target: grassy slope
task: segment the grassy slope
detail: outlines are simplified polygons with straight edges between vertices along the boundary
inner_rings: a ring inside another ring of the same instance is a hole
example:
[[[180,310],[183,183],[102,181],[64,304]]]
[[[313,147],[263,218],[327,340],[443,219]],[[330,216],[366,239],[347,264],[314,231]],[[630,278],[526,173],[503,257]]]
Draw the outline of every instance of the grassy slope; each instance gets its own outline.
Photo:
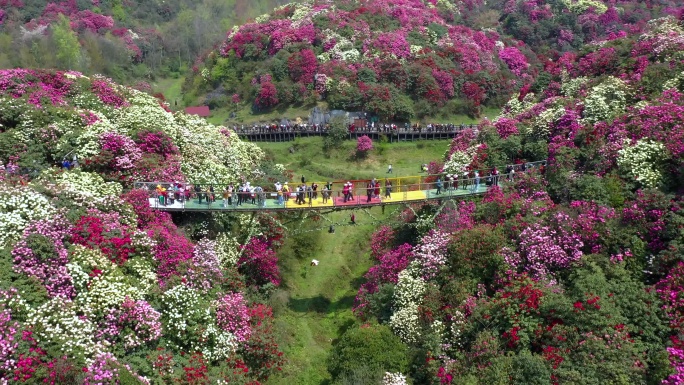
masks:
[[[327,371],[326,359],[334,340],[355,322],[351,307],[363,275],[372,264],[368,255],[368,239],[378,225],[368,224],[372,220],[362,213],[356,213],[358,226],[337,227],[334,235],[324,230],[302,234],[288,238],[285,245],[279,252],[280,265],[283,276],[282,290],[275,294],[271,302],[276,315],[276,328],[282,348],[288,361],[281,375],[271,379],[268,384],[329,384],[330,377]],[[350,214],[346,211],[327,215],[334,222],[347,221]],[[378,218],[382,217],[380,209],[375,207],[371,213]],[[309,265],[312,258],[319,259],[320,265],[313,267]],[[315,227],[325,226],[325,221],[309,225]]]
[[[330,382],[326,361],[334,340],[356,321],[351,311],[354,297],[365,273],[372,264],[369,258],[368,241],[372,233],[380,225],[368,223],[372,220],[362,212],[356,211],[357,226],[337,227],[335,235],[323,230],[288,237],[284,246],[278,254],[283,275],[283,288],[273,296],[271,303],[276,314],[276,330],[288,361],[281,375],[271,379],[268,384],[326,384]],[[295,171],[296,180],[303,172],[309,181],[346,178],[358,178],[384,175],[388,162],[392,162],[395,175],[416,175],[420,164],[441,158],[448,145],[448,141],[424,141],[386,144],[386,148],[381,155],[375,151],[364,161],[349,161],[349,156],[355,145],[355,141],[346,141],[341,149],[332,151],[329,159],[323,156],[321,138],[300,138],[296,142],[284,143],[259,143],[277,162],[286,164]],[[348,222],[350,212],[344,211],[326,215],[328,219],[337,223]],[[305,219],[304,224],[290,226],[290,228],[325,227],[328,221],[311,223]],[[371,214],[377,218],[389,217],[392,208],[384,215],[379,207],[371,209]],[[310,267],[310,261],[314,258],[321,262],[317,267]],[[289,150],[294,144],[297,149],[293,155]],[[308,157],[312,158],[312,162],[304,161]]]
[[[441,160],[449,144],[448,140],[422,141],[380,144],[375,143],[376,147],[365,160],[354,160],[352,154],[356,145],[356,141],[345,141],[341,148],[330,151],[329,157],[324,156],[323,145],[323,139],[319,137],[299,138],[292,142],[266,143],[259,142],[258,145],[262,148],[278,163],[282,163],[289,169],[293,170],[297,181],[303,173],[309,181],[321,181],[347,179],[383,178],[386,174],[388,164],[392,163],[394,176],[420,175],[420,164],[436,160]],[[294,153],[289,152],[290,147],[295,149]]]

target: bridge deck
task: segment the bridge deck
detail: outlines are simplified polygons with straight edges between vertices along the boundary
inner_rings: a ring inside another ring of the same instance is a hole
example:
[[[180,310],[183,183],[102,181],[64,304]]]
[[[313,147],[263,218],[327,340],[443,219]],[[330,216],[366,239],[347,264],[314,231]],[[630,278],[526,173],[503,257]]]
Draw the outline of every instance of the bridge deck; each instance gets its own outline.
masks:
[[[252,204],[250,199],[241,205],[236,205],[236,199],[233,199],[233,205],[223,207],[219,194],[214,202],[208,203],[204,200],[200,205],[198,198],[194,197],[183,201],[176,200],[165,205],[160,204],[159,199],[149,198],[150,206],[156,209],[164,211],[278,211],[305,210],[327,208],[349,208],[374,206],[410,202],[417,202],[438,199],[446,199],[479,195],[485,193],[489,188],[482,183],[476,191],[470,187],[466,189],[460,188],[445,189],[439,195],[435,189],[393,192],[389,198],[384,198],[384,188],[380,190],[382,195],[378,198],[372,197],[369,203],[367,195],[354,195],[352,200],[345,201],[341,193],[335,192],[334,196],[325,203],[319,190],[317,199],[305,199],[305,204],[296,204],[294,193],[283,205],[279,205],[274,193],[267,193],[265,201],[261,206],[257,203]]]

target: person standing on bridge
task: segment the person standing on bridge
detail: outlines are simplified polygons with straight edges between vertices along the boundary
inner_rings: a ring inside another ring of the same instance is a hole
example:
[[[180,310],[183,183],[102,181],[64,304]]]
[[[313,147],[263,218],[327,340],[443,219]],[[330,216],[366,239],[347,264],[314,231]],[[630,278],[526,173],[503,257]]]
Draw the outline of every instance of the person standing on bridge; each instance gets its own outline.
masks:
[[[324,185],[322,192],[323,204],[326,204],[328,201],[330,190],[328,189],[328,185]]]
[[[474,173],[474,180],[473,188],[472,192],[474,193],[477,193],[479,189],[480,179],[479,173],[480,172],[476,171]]]
[[[343,202],[345,202],[346,203],[348,199],[349,188],[348,183],[345,183],[342,190],[343,194]]]
[[[283,197],[285,202],[289,201],[289,196],[290,192],[288,184],[288,182],[285,182],[282,187]]]
[[[230,188],[227,185],[226,187],[222,193],[222,207],[225,208],[228,206],[228,199],[230,194],[228,189]]]
[[[277,204],[279,205],[283,205],[284,201],[283,196],[283,192],[282,188],[276,191],[277,197]]]
[[[440,195],[443,187],[443,183],[440,176],[437,180],[436,183],[436,195]]]
[[[392,187],[392,183],[387,178],[385,181],[385,198],[391,199]]]
[[[367,185],[367,203],[370,203],[372,198],[375,187],[373,184],[373,182],[369,182]]]
[[[199,204],[202,204],[203,196],[203,194],[201,186],[199,184],[194,186],[194,190],[199,201]]]

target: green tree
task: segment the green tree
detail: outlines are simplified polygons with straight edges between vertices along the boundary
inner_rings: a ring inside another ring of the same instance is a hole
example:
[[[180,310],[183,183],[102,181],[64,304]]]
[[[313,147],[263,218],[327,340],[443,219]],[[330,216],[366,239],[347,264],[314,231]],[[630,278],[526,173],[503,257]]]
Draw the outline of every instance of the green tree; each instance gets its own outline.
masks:
[[[328,131],[328,135],[324,138],[324,149],[327,151],[334,148],[339,147],[343,141],[347,138],[348,134],[348,129],[346,123],[346,118],[342,116],[334,116],[330,121],[330,127]]]
[[[60,13],[58,20],[52,27],[52,37],[56,46],[56,57],[60,67],[68,69],[74,69],[78,63],[81,54],[79,41],[76,35],[71,28],[69,19]]]
[[[408,347],[384,325],[373,325],[362,327],[353,327],[342,335],[339,342],[334,347],[328,360],[328,368],[334,378],[343,378],[354,377],[360,383],[371,383],[357,377],[363,372],[365,378],[374,377],[377,373],[392,372],[399,372],[406,373],[409,365],[408,354]]]

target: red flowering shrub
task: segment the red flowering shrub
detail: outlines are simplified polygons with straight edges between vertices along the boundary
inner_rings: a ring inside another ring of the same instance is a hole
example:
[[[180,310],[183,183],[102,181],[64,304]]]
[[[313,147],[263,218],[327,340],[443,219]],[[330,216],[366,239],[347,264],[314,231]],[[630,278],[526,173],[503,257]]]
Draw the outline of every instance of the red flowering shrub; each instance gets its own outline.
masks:
[[[260,89],[256,98],[255,103],[256,106],[263,109],[272,107],[278,104],[278,94],[276,88],[274,84],[270,82],[265,82],[260,85]]]
[[[111,261],[119,265],[123,265],[131,254],[135,253],[135,249],[131,244],[131,234],[129,229],[119,224],[116,216],[107,215],[94,211],[90,211],[88,216],[81,217],[75,224],[71,232],[71,242],[82,245],[92,249],[99,249]]]
[[[272,248],[269,247],[268,243],[258,236],[250,240],[243,248],[242,253],[238,261],[238,270],[246,276],[247,282],[251,285],[262,286],[269,283],[278,286],[280,283],[280,272],[277,264],[278,260],[276,255]]]

